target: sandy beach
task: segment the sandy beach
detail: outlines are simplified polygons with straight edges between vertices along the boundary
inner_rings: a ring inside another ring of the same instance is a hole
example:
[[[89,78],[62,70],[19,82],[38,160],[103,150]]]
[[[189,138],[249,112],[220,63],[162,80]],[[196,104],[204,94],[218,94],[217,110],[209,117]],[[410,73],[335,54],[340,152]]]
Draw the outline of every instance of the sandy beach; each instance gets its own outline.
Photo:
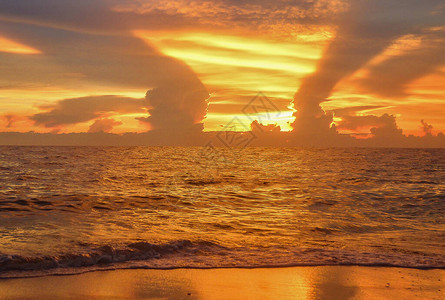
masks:
[[[51,276],[31,278],[0,280],[0,299],[10,299],[39,298],[44,299],[63,298],[106,299],[112,298],[153,299],[445,299],[445,270],[425,270],[398,268],[345,266],[316,267],[265,268],[259,269],[209,269],[203,270],[193,269],[157,270],[123,270],[94,272],[77,275],[61,276]]]

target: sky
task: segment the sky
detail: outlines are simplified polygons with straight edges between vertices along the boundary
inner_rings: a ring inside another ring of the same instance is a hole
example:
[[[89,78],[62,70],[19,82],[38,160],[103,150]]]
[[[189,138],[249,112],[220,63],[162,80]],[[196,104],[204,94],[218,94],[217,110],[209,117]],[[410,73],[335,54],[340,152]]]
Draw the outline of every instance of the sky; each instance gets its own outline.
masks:
[[[184,136],[203,132],[223,130],[236,117],[249,130],[253,124],[271,125],[274,130],[289,131],[300,137],[346,134],[359,139],[377,136],[406,135],[425,136],[445,131],[445,5],[439,0],[376,0],[372,1],[358,0],[219,0],[200,1],[184,0],[26,0],[16,1],[0,0],[0,132],[74,133],[87,132],[92,133],[103,132],[118,133],[152,131]],[[246,105],[260,93],[272,104],[274,111],[266,116],[246,115]]]

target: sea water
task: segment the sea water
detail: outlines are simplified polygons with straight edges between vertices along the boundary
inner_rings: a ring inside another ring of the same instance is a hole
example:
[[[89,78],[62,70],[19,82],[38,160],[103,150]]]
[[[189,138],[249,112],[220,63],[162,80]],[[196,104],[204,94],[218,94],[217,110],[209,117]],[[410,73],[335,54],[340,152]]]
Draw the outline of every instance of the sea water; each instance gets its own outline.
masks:
[[[315,265],[377,265],[422,268],[445,268],[445,149],[352,149],[249,148],[164,147],[0,147],[0,278],[50,274],[68,274],[94,270],[121,268],[176,268],[257,267]]]

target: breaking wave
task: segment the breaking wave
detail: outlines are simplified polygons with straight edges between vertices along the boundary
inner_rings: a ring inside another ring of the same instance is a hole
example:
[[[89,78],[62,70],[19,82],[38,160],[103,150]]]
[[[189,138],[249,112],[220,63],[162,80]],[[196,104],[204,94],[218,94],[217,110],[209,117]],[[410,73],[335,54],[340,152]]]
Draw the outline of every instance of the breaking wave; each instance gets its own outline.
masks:
[[[440,255],[428,256],[422,253],[408,253],[386,254],[365,252],[361,253],[345,250],[333,250],[310,248],[284,248],[275,246],[252,248],[243,247],[233,248],[225,247],[209,241],[202,241],[178,240],[162,244],[155,244],[141,241],[130,243],[124,247],[119,248],[106,245],[80,253],[67,253],[50,256],[46,255],[40,256],[0,255],[0,278],[31,277],[53,275],[66,275],[101,270],[137,268],[154,269],[195,268],[254,268],[306,266],[344,265],[405,267],[410,268],[429,269],[433,268],[445,269],[445,257]]]

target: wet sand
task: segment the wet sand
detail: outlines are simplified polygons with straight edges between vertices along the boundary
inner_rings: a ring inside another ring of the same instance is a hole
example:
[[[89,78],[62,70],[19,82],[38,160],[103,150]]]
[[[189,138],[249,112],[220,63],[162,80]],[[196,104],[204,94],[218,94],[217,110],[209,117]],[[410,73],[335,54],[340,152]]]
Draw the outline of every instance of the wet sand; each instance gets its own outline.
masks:
[[[162,270],[123,270],[92,272],[78,275],[60,276],[52,276],[18,279],[0,279],[0,299],[21,299],[38,298],[42,299],[73,298],[111,299],[115,298],[174,299],[445,299],[445,270],[424,270],[397,268],[345,266],[329,266],[327,267],[306,267],[243,269],[210,269],[206,270],[188,269]]]

